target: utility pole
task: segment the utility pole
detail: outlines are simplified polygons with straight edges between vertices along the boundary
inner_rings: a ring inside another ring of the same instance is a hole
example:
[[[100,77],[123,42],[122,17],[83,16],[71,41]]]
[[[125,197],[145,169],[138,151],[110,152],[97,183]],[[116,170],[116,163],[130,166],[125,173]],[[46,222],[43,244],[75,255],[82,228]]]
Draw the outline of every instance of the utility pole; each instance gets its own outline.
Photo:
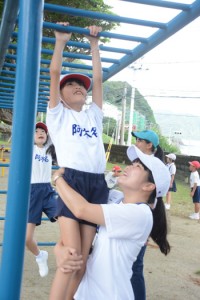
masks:
[[[136,87],[132,86],[131,98],[130,107],[129,123],[128,134],[128,139],[127,143],[129,147],[131,145],[132,133],[131,135],[132,130],[133,120],[134,104],[135,94],[135,88]]]
[[[126,105],[126,101],[127,85],[125,81],[124,92],[122,100],[122,112],[121,125],[120,140],[120,145],[124,145],[124,135],[125,127],[124,129],[125,125],[125,117]]]
[[[135,63],[128,68],[132,70],[132,77],[131,75],[132,81],[131,83],[132,89],[131,97],[130,108],[129,122],[128,137],[127,143],[130,147],[131,143],[132,135],[131,136],[132,129],[133,123],[132,125],[133,119],[134,108],[135,90],[135,85],[137,74],[138,71],[147,70],[149,69],[143,69],[142,63],[142,59],[139,64]]]

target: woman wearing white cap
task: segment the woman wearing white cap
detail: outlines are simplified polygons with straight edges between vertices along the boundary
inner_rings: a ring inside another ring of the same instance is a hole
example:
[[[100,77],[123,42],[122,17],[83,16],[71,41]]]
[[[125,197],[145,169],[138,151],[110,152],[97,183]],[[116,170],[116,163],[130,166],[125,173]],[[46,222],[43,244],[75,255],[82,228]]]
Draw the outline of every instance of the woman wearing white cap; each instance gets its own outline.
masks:
[[[62,177],[63,169],[57,170],[54,176],[56,187],[58,192],[66,204],[77,217],[90,222],[97,222],[100,226],[98,236],[92,252],[87,261],[86,271],[82,280],[74,297],[75,300],[100,300],[105,299],[134,300],[134,295],[130,280],[132,273],[132,263],[136,258],[141,248],[144,244],[149,236],[157,243],[162,253],[166,255],[170,252],[170,248],[167,238],[167,227],[164,203],[160,197],[166,195],[170,182],[170,175],[165,165],[157,158],[143,153],[135,146],[130,146],[127,151],[128,157],[132,163],[126,167],[123,173],[119,178],[118,183],[124,194],[124,200],[118,204],[91,204],[68,185]],[[64,256],[62,263],[59,256],[59,264],[58,268],[65,273],[65,261]],[[155,209],[151,210],[151,205],[154,204],[159,196]],[[68,261],[66,261],[66,272],[69,272]],[[56,247],[64,249],[59,243]]]
[[[171,178],[169,191],[168,192],[166,196],[166,200],[165,207],[168,211],[169,210],[171,206],[171,192],[176,192],[177,190],[175,181],[176,167],[175,163],[176,157],[177,156],[173,153],[168,153],[170,154],[165,155],[167,159],[167,163],[166,165],[169,170]]]

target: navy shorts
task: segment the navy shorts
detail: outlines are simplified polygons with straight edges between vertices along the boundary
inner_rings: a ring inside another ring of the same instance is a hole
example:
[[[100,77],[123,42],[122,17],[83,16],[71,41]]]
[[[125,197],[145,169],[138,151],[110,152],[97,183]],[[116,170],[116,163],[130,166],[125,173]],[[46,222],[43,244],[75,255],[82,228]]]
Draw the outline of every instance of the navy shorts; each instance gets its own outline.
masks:
[[[37,226],[41,224],[42,215],[43,211],[52,223],[56,221],[55,214],[56,216],[57,195],[55,191],[52,187],[50,183],[37,183],[35,184],[31,184],[31,188],[30,201],[29,208],[28,223],[32,223],[37,225]]]
[[[63,177],[68,184],[75,190],[85,198],[89,202],[95,204],[105,204],[108,200],[109,190],[106,183],[104,174],[97,174],[80,171],[68,168],[66,167],[65,172]],[[73,219],[82,224],[85,224],[96,227],[98,225],[76,218],[72,213],[67,207],[60,197],[58,196],[57,204],[57,208],[56,217],[63,216]]]
[[[173,183],[172,188],[169,188],[169,192],[176,192],[177,190],[176,183],[174,179]]]
[[[193,203],[200,203],[200,186],[197,186],[196,190],[195,191],[194,195],[192,199],[193,199]]]

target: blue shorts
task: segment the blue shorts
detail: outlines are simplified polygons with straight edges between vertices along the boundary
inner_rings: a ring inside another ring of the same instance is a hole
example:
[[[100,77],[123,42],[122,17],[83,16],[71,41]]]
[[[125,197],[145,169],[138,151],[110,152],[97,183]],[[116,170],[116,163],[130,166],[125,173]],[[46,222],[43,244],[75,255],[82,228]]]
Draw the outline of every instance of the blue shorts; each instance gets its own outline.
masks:
[[[76,191],[84,197],[89,202],[95,204],[103,204],[107,203],[108,199],[109,190],[106,183],[104,174],[97,174],[80,171],[68,168],[65,168],[65,172],[63,177],[68,184]],[[64,203],[59,196],[57,201],[58,205],[57,206],[56,217],[63,216],[73,219],[82,224],[85,224],[96,227],[98,225],[76,218]]]
[[[169,188],[169,192],[176,192],[177,190],[176,183],[174,179],[173,184],[171,188]]]
[[[32,223],[37,225],[37,226],[41,224],[42,214],[44,212],[52,223],[56,221],[55,214],[56,216],[57,195],[55,191],[52,187],[50,183],[37,183],[35,184],[31,184],[31,188],[30,201],[29,208],[28,223]]]
[[[200,186],[197,186],[197,187],[195,191],[193,198],[192,196],[193,202],[194,203],[200,203]]]

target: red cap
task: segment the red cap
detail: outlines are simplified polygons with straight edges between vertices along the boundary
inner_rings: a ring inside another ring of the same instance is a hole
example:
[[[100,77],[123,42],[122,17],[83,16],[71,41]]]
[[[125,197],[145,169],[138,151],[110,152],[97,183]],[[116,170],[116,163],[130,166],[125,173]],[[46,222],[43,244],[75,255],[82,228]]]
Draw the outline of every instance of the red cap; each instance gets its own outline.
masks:
[[[197,169],[199,169],[200,167],[200,163],[197,161],[193,161],[189,162],[189,164]]]
[[[36,127],[34,128],[42,128],[46,133],[47,134],[48,133],[48,129],[45,123],[41,122],[37,122],[39,123],[36,123]]]
[[[122,171],[121,167],[116,165],[116,166],[113,167],[112,171],[116,171],[121,172]]]
[[[81,81],[82,83],[83,81],[84,87],[87,89],[85,90],[89,90],[89,89],[91,85],[91,81],[90,77],[87,76],[83,74],[77,73],[71,73],[69,74],[65,74],[60,76],[60,88],[67,80],[72,79],[77,79]]]

